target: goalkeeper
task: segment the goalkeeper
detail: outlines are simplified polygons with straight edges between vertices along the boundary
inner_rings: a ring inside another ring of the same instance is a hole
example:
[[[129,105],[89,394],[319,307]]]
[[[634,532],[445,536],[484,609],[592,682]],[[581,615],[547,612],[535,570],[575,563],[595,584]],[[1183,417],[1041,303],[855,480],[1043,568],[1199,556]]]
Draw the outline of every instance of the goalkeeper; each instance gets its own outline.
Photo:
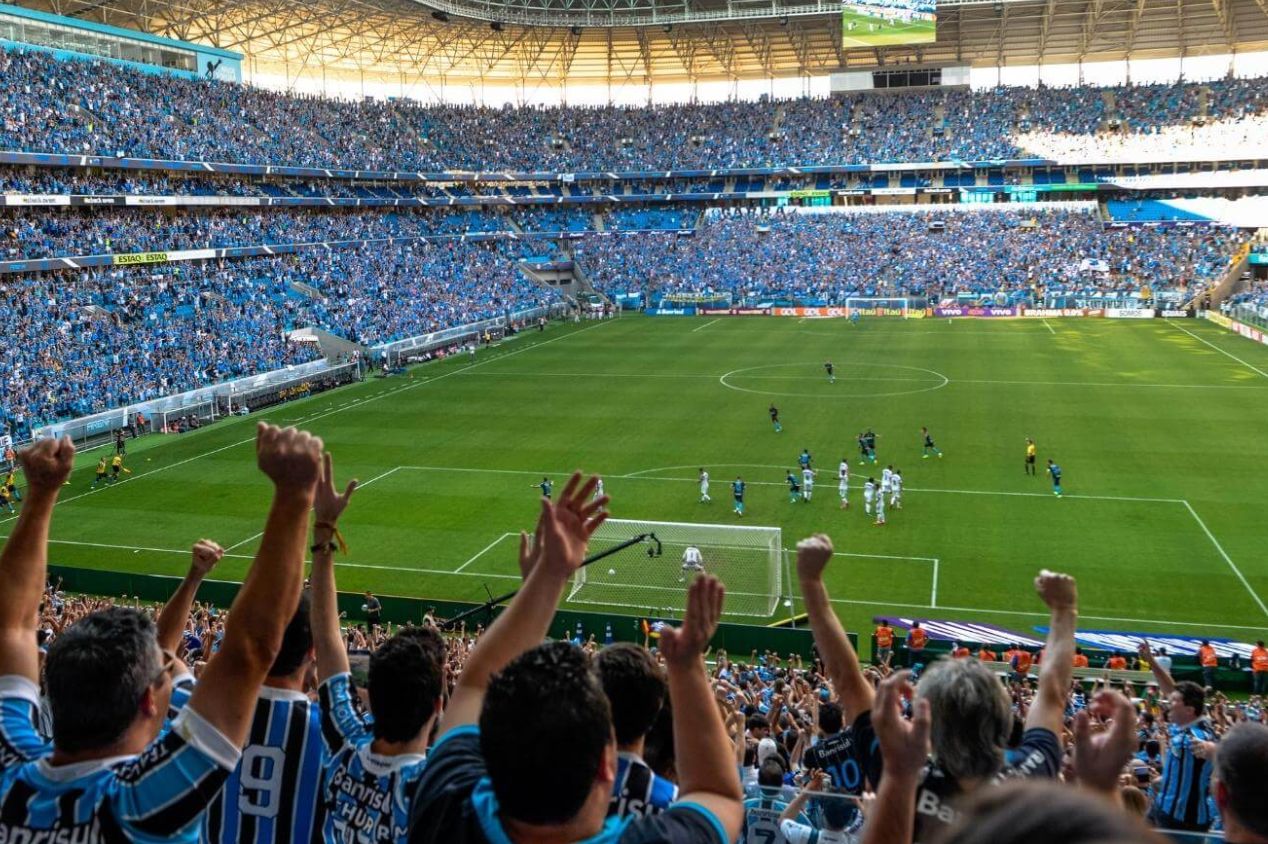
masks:
[[[704,573],[703,557],[699,549],[693,545],[688,545],[684,551],[682,558],[682,575],[679,579],[680,583],[685,581],[689,573]]]

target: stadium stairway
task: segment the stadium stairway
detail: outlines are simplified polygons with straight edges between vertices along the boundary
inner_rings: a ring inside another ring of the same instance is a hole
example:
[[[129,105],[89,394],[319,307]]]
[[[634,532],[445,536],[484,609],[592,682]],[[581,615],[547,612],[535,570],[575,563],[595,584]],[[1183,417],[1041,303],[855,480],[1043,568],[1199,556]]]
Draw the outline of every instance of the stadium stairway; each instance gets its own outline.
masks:
[[[1226,271],[1219,281],[1207,290],[1213,307],[1217,307],[1222,301],[1236,293],[1241,281],[1243,273],[1249,268],[1249,258],[1252,244],[1248,241],[1233,255]],[[1196,305],[1197,301],[1189,301],[1187,305]]]
[[[368,355],[368,347],[348,340],[316,326],[310,326],[292,330],[286,334],[289,340],[302,342],[315,339],[322,354],[327,358],[351,357],[354,352],[363,355]]]
[[[1117,113],[1117,100],[1114,91],[1106,89],[1101,92],[1102,100],[1104,104],[1104,117],[1098,127],[1098,131],[1104,131],[1119,124],[1120,119]]]

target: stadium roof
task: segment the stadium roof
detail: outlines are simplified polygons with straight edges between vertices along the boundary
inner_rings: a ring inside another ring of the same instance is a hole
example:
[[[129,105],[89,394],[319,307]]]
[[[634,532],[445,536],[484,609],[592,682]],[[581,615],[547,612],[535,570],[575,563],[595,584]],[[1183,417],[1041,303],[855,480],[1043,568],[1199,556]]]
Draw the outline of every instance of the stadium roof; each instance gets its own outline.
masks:
[[[421,77],[463,86],[472,83],[527,86],[631,84],[819,76],[838,69],[923,64],[1013,65],[1218,54],[1268,48],[1268,0],[940,0],[937,43],[873,49],[842,49],[839,4],[819,0],[246,0],[22,0],[21,5],[241,52],[250,74],[409,82]]]

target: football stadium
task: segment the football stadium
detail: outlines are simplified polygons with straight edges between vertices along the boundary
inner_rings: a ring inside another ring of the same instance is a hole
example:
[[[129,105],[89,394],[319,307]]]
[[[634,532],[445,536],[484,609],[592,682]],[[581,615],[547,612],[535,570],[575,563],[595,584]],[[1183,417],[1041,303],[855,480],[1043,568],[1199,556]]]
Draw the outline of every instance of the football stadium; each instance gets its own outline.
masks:
[[[0,843],[395,844],[936,844],[940,842],[1268,842],[1268,8],[1262,0],[725,0],[180,0],[25,0],[0,7],[0,301],[6,340],[0,397]]]

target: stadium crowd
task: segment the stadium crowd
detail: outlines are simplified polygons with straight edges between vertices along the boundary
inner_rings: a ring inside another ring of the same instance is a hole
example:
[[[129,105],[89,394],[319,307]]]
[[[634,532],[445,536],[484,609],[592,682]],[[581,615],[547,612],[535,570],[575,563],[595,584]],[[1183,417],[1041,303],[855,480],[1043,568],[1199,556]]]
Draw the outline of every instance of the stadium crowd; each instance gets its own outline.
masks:
[[[503,231],[508,227],[502,215],[477,211],[454,212],[437,209],[411,211],[331,211],[287,209],[252,210],[238,209],[190,209],[168,213],[149,209],[62,211],[43,209],[8,209],[0,214],[0,257],[16,260],[68,256],[373,239],[393,237],[414,238],[444,234]]]
[[[894,213],[726,213],[709,218],[692,236],[661,234],[579,243],[576,257],[593,283],[608,293],[646,292],[651,300],[664,293],[729,293],[735,301],[841,305],[850,297],[926,297],[932,301],[967,296],[1007,304],[1065,297],[1093,300],[1186,300],[1223,275],[1244,234],[1234,229],[1201,226],[1181,228],[1106,228],[1091,207],[1011,209],[982,212],[947,210]]]
[[[427,333],[557,301],[558,294],[519,275],[514,264],[517,245],[408,241],[366,247],[222,260],[112,267],[0,276],[0,314],[12,338],[0,355],[5,374],[0,382],[0,421],[6,432],[22,440],[35,428],[60,419],[104,411],[318,358],[315,345],[287,340],[289,329],[313,326],[358,343],[375,344]]]
[[[814,661],[768,653],[739,661],[709,647],[725,605],[725,586],[710,574],[693,578],[680,627],[662,626],[654,647],[548,639],[557,605],[606,514],[607,497],[594,495],[598,479],[574,475],[520,541],[521,590],[487,630],[444,635],[429,614],[421,625],[345,627],[336,593],[340,517],[355,501],[356,481],[337,487],[332,459],[318,437],[260,424],[255,459],[275,489],[256,556],[229,611],[196,602],[200,585],[226,553],[211,539],[195,542],[188,571],[162,609],[65,594],[47,582],[47,539],[57,498],[73,467],[71,441],[44,440],[17,455],[26,480],[23,505],[0,557],[0,823],[7,840],[249,841],[434,842],[755,842],[897,844],[905,842],[1159,842],[1158,831],[1220,831],[1230,844],[1268,841],[1268,735],[1263,708],[1233,707],[1195,683],[1174,681],[1165,662],[1142,646],[1157,692],[1140,698],[1098,682],[1089,689],[1073,679],[1079,594],[1073,577],[1042,570],[1033,583],[1050,619],[1037,673],[1002,679],[977,658],[942,658],[906,671],[862,664],[834,610],[824,575],[836,556],[826,535],[811,536],[797,545],[795,575],[815,641]]]
[[[692,105],[492,108],[417,104],[405,100],[349,102],[277,93],[238,84],[151,74],[103,62],[62,61],[37,51],[6,50],[0,54],[0,75],[7,83],[0,97],[0,148],[27,151],[379,170],[625,170],[995,159],[1060,154],[1091,161],[1114,155],[1128,145],[1156,145],[1158,139],[1192,137],[1208,150],[1243,148],[1260,138],[1267,101],[1263,79],[1224,79],[1204,83],[1059,89],[996,88],[978,92],[950,89],[881,96],[858,94],[824,100],[733,102]]]

